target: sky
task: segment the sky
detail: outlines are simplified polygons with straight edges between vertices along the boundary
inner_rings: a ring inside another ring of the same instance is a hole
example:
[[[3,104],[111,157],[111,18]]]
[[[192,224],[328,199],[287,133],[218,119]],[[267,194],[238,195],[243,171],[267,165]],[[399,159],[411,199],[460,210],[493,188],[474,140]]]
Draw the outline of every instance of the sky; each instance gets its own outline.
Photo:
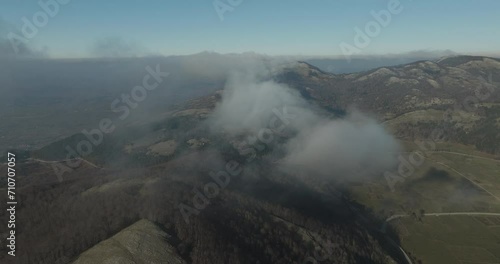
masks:
[[[75,58],[108,56],[181,55],[210,51],[224,53],[254,52],[270,55],[289,55],[334,56],[351,52],[362,55],[379,54],[394,54],[422,50],[451,50],[458,53],[487,55],[500,54],[500,1],[496,0],[399,0],[277,0],[273,1],[265,0],[152,0],[148,1],[134,0],[71,0],[66,5],[58,4],[59,10],[47,18],[47,23],[37,27],[38,31],[32,38],[24,38],[31,47],[44,51],[52,58]],[[14,1],[1,0],[0,5],[0,22],[8,25],[9,31],[2,30],[3,38],[10,31],[25,37],[20,30],[25,23],[23,19],[33,22],[33,17],[44,10],[36,0]],[[369,37],[369,45],[355,45],[356,27],[366,34],[365,25],[377,23],[371,11],[387,13],[394,9],[388,7],[391,2],[400,3],[399,12],[391,13],[390,21]],[[341,43],[350,47],[355,49],[343,50]],[[64,0],[40,0],[47,3]]]

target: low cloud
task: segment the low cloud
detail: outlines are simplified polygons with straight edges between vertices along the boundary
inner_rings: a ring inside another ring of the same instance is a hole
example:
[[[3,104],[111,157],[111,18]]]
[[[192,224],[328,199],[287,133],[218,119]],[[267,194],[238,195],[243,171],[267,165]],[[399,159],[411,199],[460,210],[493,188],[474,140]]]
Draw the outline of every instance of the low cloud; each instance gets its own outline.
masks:
[[[257,81],[256,73],[235,73],[227,81],[223,95],[223,99],[216,109],[212,119],[212,126],[216,128],[222,128],[227,132],[235,134],[245,132],[256,133],[259,129],[264,128],[273,115],[276,109],[280,109],[285,106],[289,109],[295,109],[300,111],[294,111],[294,126],[298,126],[301,121],[307,120],[307,116],[314,119],[316,118],[308,108],[306,102],[300,98],[299,93],[283,84],[277,83],[271,80]]]
[[[267,126],[275,114],[276,110],[289,109],[292,117],[287,128],[291,132],[286,144],[279,147],[283,154],[280,164],[286,167],[303,169],[313,172],[318,176],[333,177],[338,177],[346,179],[357,179],[378,174],[396,164],[395,153],[399,148],[395,139],[375,120],[357,111],[353,111],[344,118],[333,119],[324,112],[303,99],[297,91],[283,84],[278,83],[269,78],[259,79],[255,74],[246,72],[233,75],[228,81],[225,88],[222,101],[216,109],[210,121],[212,127],[223,130],[232,135],[240,135],[245,132],[254,135]]]
[[[285,164],[294,166],[298,166],[317,173],[323,176],[330,176],[355,178],[357,179],[375,174],[396,164],[394,154],[398,149],[398,144],[391,135],[386,132],[384,128],[373,119],[359,112],[353,112],[344,118],[332,120],[321,119],[314,125],[310,127],[305,127],[300,130],[298,136],[290,140],[287,146],[287,155],[284,160]]]

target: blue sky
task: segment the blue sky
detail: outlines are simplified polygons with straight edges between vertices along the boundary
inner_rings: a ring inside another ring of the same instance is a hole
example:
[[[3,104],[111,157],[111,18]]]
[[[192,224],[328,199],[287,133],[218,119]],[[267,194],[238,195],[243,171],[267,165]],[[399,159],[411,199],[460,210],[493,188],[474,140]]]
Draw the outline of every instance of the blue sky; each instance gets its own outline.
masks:
[[[244,0],[231,11],[225,12],[221,21],[211,0],[153,0],[149,1],[131,0],[73,0],[60,8],[59,12],[28,41],[30,45],[39,49],[45,48],[51,57],[88,57],[97,56],[95,46],[111,38],[125,46],[130,44],[132,53],[173,55],[197,53],[203,51],[227,53],[252,51],[272,55],[341,55],[340,43],[354,44],[355,26],[363,29],[366,23],[375,20],[369,12],[388,9],[388,3],[395,0],[274,0]],[[439,0],[400,0],[403,10],[398,14],[393,14],[390,23],[371,39],[369,46],[359,50],[360,54],[377,54],[402,53],[417,50],[452,50],[459,53],[474,54],[500,54],[500,0]],[[19,30],[23,25],[22,16],[32,20],[34,14],[42,10],[37,0],[29,1],[1,1],[0,6],[0,18]],[[228,0],[219,0],[229,5]]]

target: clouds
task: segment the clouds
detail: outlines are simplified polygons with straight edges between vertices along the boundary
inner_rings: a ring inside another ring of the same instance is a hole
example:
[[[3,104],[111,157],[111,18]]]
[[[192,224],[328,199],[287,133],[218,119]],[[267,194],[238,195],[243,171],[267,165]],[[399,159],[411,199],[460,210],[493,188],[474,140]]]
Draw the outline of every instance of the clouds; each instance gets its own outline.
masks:
[[[219,106],[217,107],[211,120],[213,127],[222,128],[230,133],[251,132],[255,133],[264,126],[273,117],[275,109],[281,109],[284,105],[288,108],[301,109],[300,113],[295,113],[301,116],[296,118],[295,123],[306,118],[302,115],[308,115],[313,116],[307,108],[305,101],[301,99],[297,91],[291,89],[284,85],[269,80],[265,81],[257,81],[256,77],[254,73],[234,73],[228,80],[223,95],[223,99]]]
[[[239,73],[232,76],[228,81],[224,91],[222,101],[209,121],[214,129],[222,129],[231,135],[238,135],[245,134],[258,135],[262,129],[266,129],[271,120],[276,119],[276,113],[285,108],[290,110],[287,128],[290,132],[286,143],[278,147],[283,154],[280,164],[290,168],[300,168],[312,172],[317,176],[350,179],[357,179],[378,174],[397,163],[394,153],[398,151],[398,145],[394,138],[379,124],[373,119],[355,110],[342,119],[332,119],[303,99],[297,91],[286,86],[268,79],[260,79],[251,74],[245,74]]]
[[[302,167],[315,172],[323,176],[345,177],[358,179],[365,176],[373,175],[396,164],[394,157],[394,153],[398,150],[398,145],[392,136],[386,132],[384,128],[374,120],[359,112],[355,112],[342,119],[332,120],[322,119],[314,125],[310,127],[301,129],[296,137],[290,140],[287,146],[287,155],[284,160],[285,164]]]

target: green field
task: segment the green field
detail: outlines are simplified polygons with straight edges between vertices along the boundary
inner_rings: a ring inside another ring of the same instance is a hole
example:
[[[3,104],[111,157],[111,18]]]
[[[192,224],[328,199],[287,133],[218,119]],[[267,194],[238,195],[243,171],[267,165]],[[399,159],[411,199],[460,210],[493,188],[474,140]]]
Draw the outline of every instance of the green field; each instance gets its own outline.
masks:
[[[393,224],[399,232],[403,248],[410,254],[425,263],[437,263],[435,264],[456,263],[470,264],[475,263],[500,263],[500,217],[486,216],[426,216],[420,221],[409,218],[395,220]]]
[[[425,160],[422,165],[416,166],[414,171],[404,181],[395,186],[395,191],[391,192],[385,179],[379,179],[363,182],[351,188],[354,199],[372,209],[375,214],[382,219],[399,214],[420,216],[421,213],[450,213],[465,212],[500,213],[500,160],[495,156],[478,151],[473,147],[455,144],[445,143],[436,145],[435,151],[425,152]],[[411,254],[414,260],[420,260],[424,263],[461,263],[465,264],[480,263],[500,263],[500,217],[492,216],[471,216],[454,215],[450,216],[424,216],[420,222],[417,217],[408,217],[395,219],[389,223],[399,232],[403,249]],[[417,149],[415,144],[411,142],[402,142],[404,151],[400,154],[407,158],[410,151]]]

